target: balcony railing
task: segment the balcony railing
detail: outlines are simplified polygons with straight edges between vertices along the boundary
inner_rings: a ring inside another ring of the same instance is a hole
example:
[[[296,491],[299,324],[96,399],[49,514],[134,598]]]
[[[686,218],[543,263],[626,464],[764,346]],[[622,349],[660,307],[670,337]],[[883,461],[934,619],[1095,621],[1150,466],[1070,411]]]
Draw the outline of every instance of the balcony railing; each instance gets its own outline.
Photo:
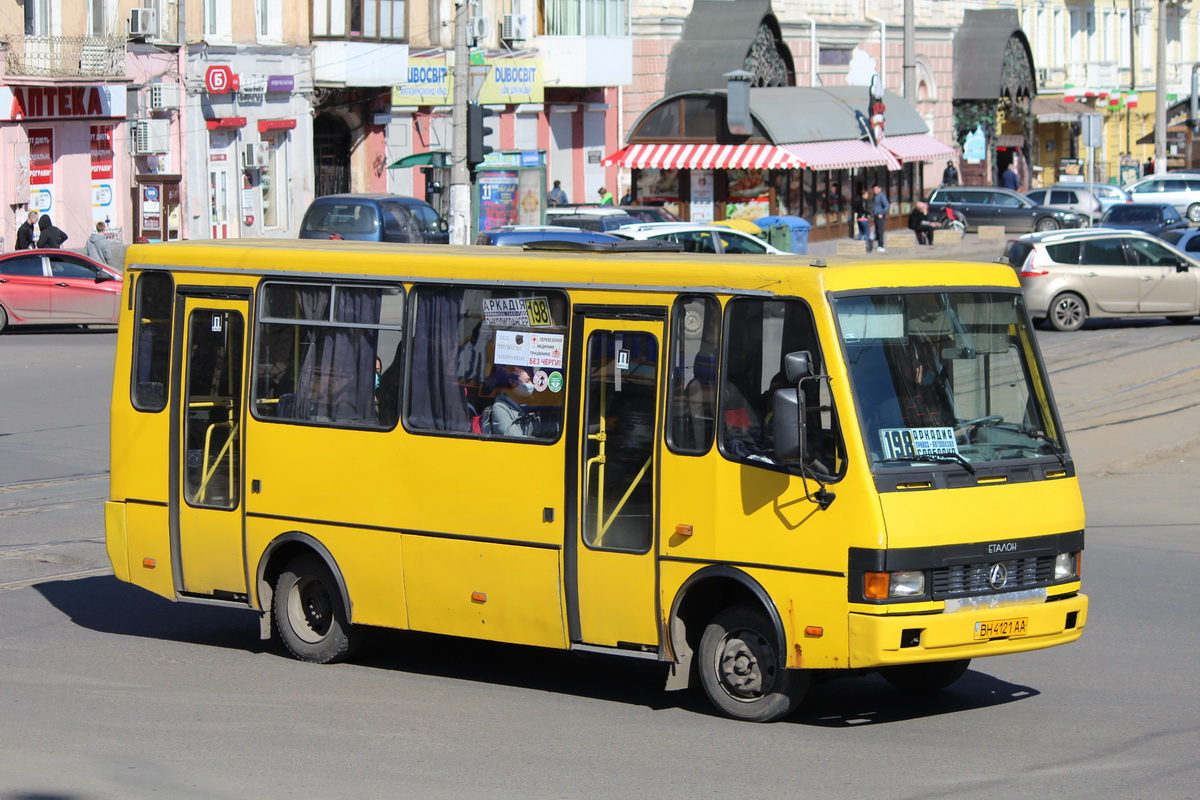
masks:
[[[26,36],[10,38],[7,43],[6,58],[6,74],[12,76],[59,78],[108,78],[125,76],[126,39],[119,36]]]
[[[627,0],[545,0],[544,9],[545,34],[551,36],[580,36],[625,37],[630,36],[629,9]]]

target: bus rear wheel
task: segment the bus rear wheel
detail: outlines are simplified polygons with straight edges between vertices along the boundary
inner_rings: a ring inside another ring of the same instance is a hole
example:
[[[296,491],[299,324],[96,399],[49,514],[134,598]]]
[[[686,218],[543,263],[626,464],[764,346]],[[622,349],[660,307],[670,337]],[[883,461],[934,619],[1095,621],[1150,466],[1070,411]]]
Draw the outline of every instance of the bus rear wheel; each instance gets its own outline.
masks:
[[[332,570],[316,555],[303,555],[295,558],[287,564],[276,582],[273,601],[273,619],[280,636],[288,650],[299,660],[323,664],[344,661],[353,654],[361,635],[347,622],[345,605]]]
[[[913,692],[930,692],[946,688],[957,681],[966,671],[970,663],[970,659],[889,667],[881,670],[882,676],[897,689]]]
[[[762,612],[749,606],[736,606],[720,612],[706,628],[701,639],[698,656],[698,667],[702,685],[708,698],[723,714],[734,719],[753,722],[771,722],[782,718],[794,711],[808,688],[809,672],[785,668],[779,644],[775,640],[770,622]]]

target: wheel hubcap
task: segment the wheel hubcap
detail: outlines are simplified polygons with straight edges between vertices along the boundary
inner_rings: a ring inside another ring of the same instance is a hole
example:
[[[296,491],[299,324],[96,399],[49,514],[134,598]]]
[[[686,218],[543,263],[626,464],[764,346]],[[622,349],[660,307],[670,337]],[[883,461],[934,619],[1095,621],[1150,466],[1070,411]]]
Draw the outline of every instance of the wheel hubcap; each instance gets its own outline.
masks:
[[[312,578],[301,578],[293,586],[289,593],[287,605],[289,623],[296,635],[304,641],[311,644],[318,643],[328,634],[332,619],[332,598],[323,583]]]
[[[1072,327],[1079,324],[1082,316],[1082,311],[1077,301],[1065,300],[1056,305],[1055,319],[1064,326]]]
[[[719,653],[717,668],[721,685],[730,696],[737,700],[748,701],[759,699],[768,692],[773,681],[776,669],[774,653],[768,642],[754,631],[745,630],[728,634]]]

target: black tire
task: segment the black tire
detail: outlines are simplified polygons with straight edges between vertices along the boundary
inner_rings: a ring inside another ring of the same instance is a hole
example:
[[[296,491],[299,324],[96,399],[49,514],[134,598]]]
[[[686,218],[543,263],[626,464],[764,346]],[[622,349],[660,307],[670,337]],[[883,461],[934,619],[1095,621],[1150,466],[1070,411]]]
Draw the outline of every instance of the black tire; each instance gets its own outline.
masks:
[[[1200,223],[1200,203],[1195,203],[1188,207],[1186,215],[1188,219],[1191,223]]]
[[[1035,230],[1040,232],[1057,230],[1061,227],[1058,221],[1051,217],[1044,217],[1036,221]]]
[[[297,557],[287,564],[275,584],[272,614],[275,627],[288,650],[299,660],[324,664],[344,661],[353,654],[361,637],[360,631],[349,625],[345,612],[345,604],[332,571],[319,557],[309,554]]]
[[[3,307],[0,307],[0,334],[7,328],[8,324],[8,319],[7,314]]]
[[[1085,301],[1078,295],[1072,292],[1064,292],[1054,298],[1050,306],[1047,318],[1053,329],[1064,332],[1070,332],[1079,330],[1087,319],[1088,313]]]
[[[1189,324],[1195,317],[1191,315],[1177,315],[1175,316],[1170,316],[1166,317],[1167,321],[1171,323],[1180,325]]]
[[[884,668],[880,673],[893,686],[904,691],[917,692],[930,692],[944,689],[956,682],[966,671],[970,663],[970,658],[961,660],[929,663]]]
[[[773,633],[771,624],[763,612],[750,606],[736,606],[720,612],[704,630],[697,655],[697,664],[701,683],[708,698],[720,712],[733,719],[752,722],[771,722],[782,718],[794,711],[807,690],[810,679],[808,671],[787,669],[784,665],[782,650]]]

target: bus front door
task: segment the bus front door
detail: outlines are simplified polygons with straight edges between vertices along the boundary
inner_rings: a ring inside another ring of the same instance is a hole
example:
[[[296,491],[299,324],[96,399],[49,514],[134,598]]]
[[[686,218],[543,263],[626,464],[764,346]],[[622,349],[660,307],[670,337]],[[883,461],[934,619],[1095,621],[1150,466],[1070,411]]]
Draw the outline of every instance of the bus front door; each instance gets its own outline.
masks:
[[[656,650],[659,642],[656,599],[655,531],[658,512],[657,447],[660,348],[664,327],[662,321],[594,317],[578,311],[573,339],[582,350],[570,363],[580,365],[580,396],[574,406],[579,414],[577,502],[568,549],[569,576],[567,581],[572,641],[588,645]]]
[[[181,373],[173,378],[177,399],[178,421],[172,440],[172,487],[171,498],[173,557],[177,588],[188,595],[243,595],[248,591],[244,559],[242,486],[243,375],[248,301],[180,296],[181,313],[175,315],[183,329],[175,338],[180,349],[174,361]]]

